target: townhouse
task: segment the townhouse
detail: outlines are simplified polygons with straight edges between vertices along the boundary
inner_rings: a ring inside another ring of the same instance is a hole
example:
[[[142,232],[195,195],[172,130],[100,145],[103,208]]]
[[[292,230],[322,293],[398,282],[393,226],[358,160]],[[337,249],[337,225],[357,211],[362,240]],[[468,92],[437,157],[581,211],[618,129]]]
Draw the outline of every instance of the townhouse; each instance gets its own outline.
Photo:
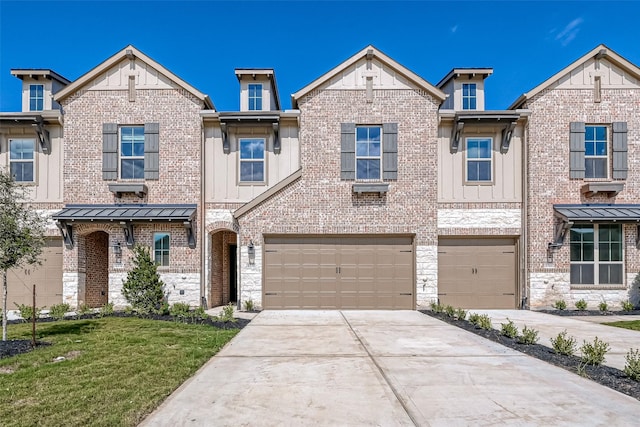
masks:
[[[274,69],[236,69],[240,95],[239,111],[219,112],[209,98],[131,45],[72,82],[49,70],[11,70],[23,83],[23,112],[0,114],[0,163],[30,190],[35,208],[49,219],[43,267],[9,274],[10,301],[24,302],[29,283],[38,283],[39,306],[63,302],[97,307],[109,302],[123,307],[122,282],[131,266],[132,247],[138,243],[150,248],[165,284],[169,301],[209,306],[250,301],[262,308],[416,309],[433,301],[470,308],[536,308],[550,306],[556,299],[605,301],[614,307],[629,299],[638,304],[640,261],[640,69],[602,44],[524,95],[505,110],[485,110],[484,82],[494,71],[489,68],[455,68],[434,86],[370,45],[291,95],[291,109],[282,108]]]

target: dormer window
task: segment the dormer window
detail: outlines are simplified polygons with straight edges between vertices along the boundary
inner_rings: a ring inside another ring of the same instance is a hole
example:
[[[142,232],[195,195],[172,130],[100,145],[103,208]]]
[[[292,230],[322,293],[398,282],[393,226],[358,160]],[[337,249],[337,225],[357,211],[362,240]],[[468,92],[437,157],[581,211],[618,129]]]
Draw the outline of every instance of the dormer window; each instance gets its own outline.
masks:
[[[40,84],[32,84],[29,88],[29,101],[30,111],[43,111],[44,107],[44,86]]]
[[[251,111],[262,111],[262,84],[248,84],[248,102],[249,100],[248,109]]]
[[[464,83],[462,86],[462,96],[463,110],[477,110],[476,83]]]

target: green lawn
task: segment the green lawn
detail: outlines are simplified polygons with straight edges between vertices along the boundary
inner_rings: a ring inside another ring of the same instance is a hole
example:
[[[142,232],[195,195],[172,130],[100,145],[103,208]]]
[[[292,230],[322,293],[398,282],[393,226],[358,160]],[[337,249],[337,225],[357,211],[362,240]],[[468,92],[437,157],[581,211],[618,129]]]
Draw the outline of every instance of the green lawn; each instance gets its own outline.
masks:
[[[636,320],[632,321],[623,321],[604,323],[606,325],[618,327],[623,328],[640,331],[640,320]]]
[[[134,318],[107,317],[102,319],[65,321],[38,324],[38,339],[54,344],[25,354],[0,360],[0,424],[10,426],[135,426],[233,337],[239,330],[219,330],[210,326],[185,324]],[[9,339],[29,339],[30,324],[9,325]],[[57,356],[67,357],[63,362],[53,362]]]

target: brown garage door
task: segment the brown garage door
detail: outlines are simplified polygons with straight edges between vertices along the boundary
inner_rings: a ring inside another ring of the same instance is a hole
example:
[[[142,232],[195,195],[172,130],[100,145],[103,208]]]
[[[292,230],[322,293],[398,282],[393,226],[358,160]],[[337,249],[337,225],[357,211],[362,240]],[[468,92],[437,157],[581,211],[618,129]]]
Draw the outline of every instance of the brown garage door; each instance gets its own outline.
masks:
[[[441,304],[465,308],[516,308],[517,281],[516,270],[516,244],[514,239],[488,239],[441,239],[439,243],[438,256],[438,297]]]
[[[293,236],[273,236],[265,238],[263,302],[264,307],[270,309],[414,309],[413,287],[414,253],[411,237],[376,237],[344,236],[327,237]]]
[[[62,239],[56,238],[47,239],[41,257],[42,265],[38,266],[25,266],[20,269],[8,270],[8,309],[15,309],[14,303],[32,305],[32,296],[33,284],[36,284],[36,305],[39,307],[48,307],[54,304],[58,304],[62,303]]]

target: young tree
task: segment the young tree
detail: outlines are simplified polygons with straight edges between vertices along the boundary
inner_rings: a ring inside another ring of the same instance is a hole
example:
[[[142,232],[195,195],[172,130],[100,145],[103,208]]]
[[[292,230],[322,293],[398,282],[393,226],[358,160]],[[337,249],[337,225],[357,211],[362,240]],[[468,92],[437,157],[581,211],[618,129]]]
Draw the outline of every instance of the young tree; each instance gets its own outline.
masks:
[[[124,296],[134,309],[143,314],[156,313],[160,312],[165,301],[164,284],[157,271],[157,265],[151,258],[150,252],[148,248],[144,246],[136,245],[133,250],[135,258],[133,258],[134,268],[128,272],[126,281],[123,282],[122,292]]]
[[[44,232],[46,220],[35,211],[28,207],[29,200],[25,193],[24,188],[16,184],[9,173],[0,169],[0,269],[3,275],[2,298],[2,340],[7,341],[7,296],[8,292],[7,273],[9,269],[16,268],[26,265],[40,264],[39,256],[41,255],[44,244]]]

